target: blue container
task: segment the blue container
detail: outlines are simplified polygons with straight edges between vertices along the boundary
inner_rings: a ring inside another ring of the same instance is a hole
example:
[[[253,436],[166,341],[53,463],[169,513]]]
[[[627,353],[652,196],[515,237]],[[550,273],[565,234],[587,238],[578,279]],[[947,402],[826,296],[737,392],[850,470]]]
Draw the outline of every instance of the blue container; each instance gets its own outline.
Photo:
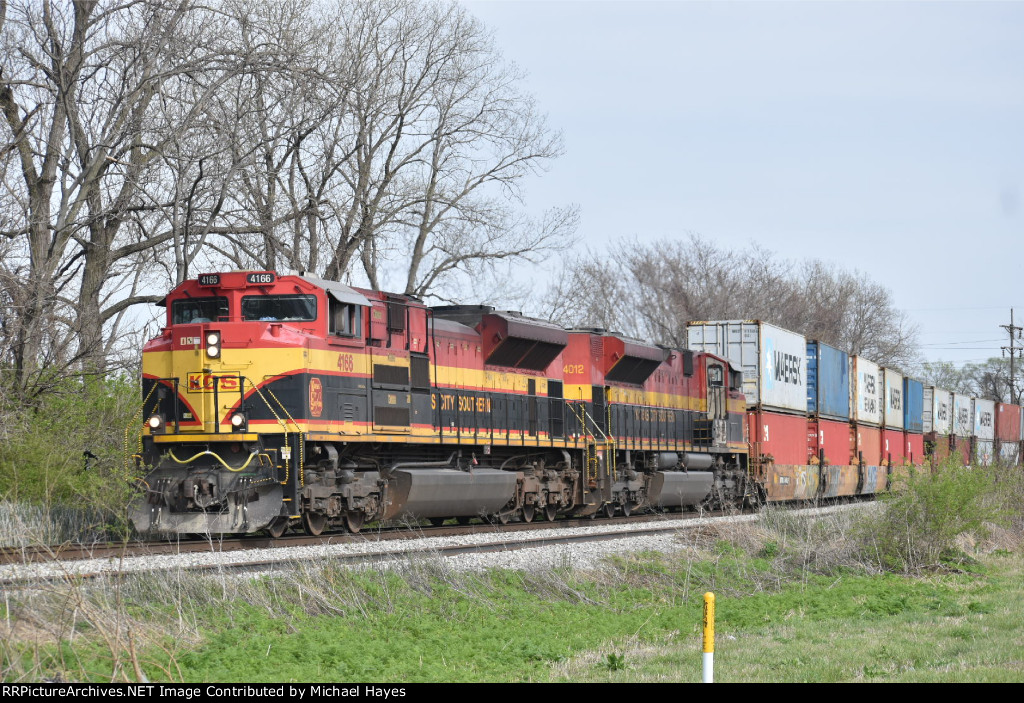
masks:
[[[923,433],[924,394],[922,382],[905,377],[903,381],[904,411],[904,428],[906,432],[917,433]]]
[[[808,399],[807,408],[810,415],[829,419],[848,420],[850,416],[850,393],[849,358],[846,353],[828,345],[817,341],[808,341],[807,346],[807,377]]]

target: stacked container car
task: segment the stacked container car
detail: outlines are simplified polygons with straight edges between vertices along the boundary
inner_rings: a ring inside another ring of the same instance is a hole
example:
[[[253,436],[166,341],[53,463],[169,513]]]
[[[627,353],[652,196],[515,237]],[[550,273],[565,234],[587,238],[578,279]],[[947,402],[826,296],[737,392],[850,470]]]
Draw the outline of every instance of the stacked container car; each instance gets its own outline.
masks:
[[[973,420],[974,408],[974,399],[966,394],[953,393],[953,424],[950,445],[951,454],[963,465],[967,465],[971,462],[972,452]]]
[[[973,416],[973,431],[974,441],[973,462],[982,465],[992,464],[994,457],[995,423],[995,401],[975,398],[973,402],[974,411]]]
[[[894,369],[884,368],[879,371],[882,382],[882,408],[883,412],[881,434],[881,459],[883,464],[890,468],[904,463],[904,457],[908,456],[905,445],[904,432],[905,428],[904,387],[904,376]]]
[[[807,464],[807,398],[806,341],[802,335],[760,321],[729,320],[720,321],[692,322],[688,324],[688,346],[691,350],[708,352],[728,359],[742,371],[744,396],[746,400],[748,436],[750,445],[749,472],[763,486],[768,500],[811,499],[818,495],[819,475]]]
[[[1008,465],[1015,465],[1019,463],[1020,457],[1021,423],[1021,407],[1016,405],[1003,403],[996,403],[995,410],[995,442],[994,455],[1002,463]]]
[[[921,382],[905,376],[903,384],[904,422],[905,463],[921,466],[925,461],[923,428],[924,422],[924,388]]]
[[[859,493],[872,493],[885,490],[888,482],[888,471],[879,469],[882,465],[882,432],[883,410],[881,369],[877,364],[862,357],[854,355],[851,359],[851,403],[852,407],[851,438],[851,449],[854,460],[862,469],[862,487]]]
[[[850,393],[849,355],[820,341],[808,341],[807,346],[807,360],[808,464],[821,467],[822,494],[826,496],[849,495],[856,493],[860,482],[859,467],[851,462]]]
[[[954,416],[953,395],[950,391],[931,386],[923,388],[923,424],[925,451],[934,465],[944,460],[950,456],[953,433],[953,420]]]

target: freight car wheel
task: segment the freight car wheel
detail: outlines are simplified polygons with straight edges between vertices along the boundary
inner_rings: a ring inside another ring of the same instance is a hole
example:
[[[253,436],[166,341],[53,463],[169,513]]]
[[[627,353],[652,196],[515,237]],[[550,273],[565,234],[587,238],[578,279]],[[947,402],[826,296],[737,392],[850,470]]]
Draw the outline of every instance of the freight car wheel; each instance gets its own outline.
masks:
[[[265,528],[267,532],[272,538],[277,539],[283,535],[287,529],[289,521],[286,517],[278,517]]]
[[[321,513],[303,512],[303,525],[306,532],[311,536],[318,536],[323,533],[327,525],[327,516]]]
[[[358,511],[348,511],[345,515],[345,525],[349,532],[354,533],[359,533],[365,522],[365,513]]]
[[[547,504],[544,508],[544,516],[547,521],[554,521],[556,518],[558,510],[558,506],[555,504]]]
[[[532,503],[528,505],[524,505],[522,509],[522,518],[525,523],[529,523],[533,521],[535,514],[535,507]]]
[[[469,516],[459,516],[455,519],[459,525],[464,526],[469,524],[472,518]]]
[[[445,518],[441,517],[432,517],[427,519],[432,527],[440,527],[445,523]]]
[[[616,506],[612,503],[605,503],[601,509],[601,513],[604,517],[609,518],[614,517],[616,510]]]
[[[622,512],[624,517],[628,517],[632,514],[633,507],[631,503],[627,501],[627,502],[622,503],[621,508],[622,506]]]

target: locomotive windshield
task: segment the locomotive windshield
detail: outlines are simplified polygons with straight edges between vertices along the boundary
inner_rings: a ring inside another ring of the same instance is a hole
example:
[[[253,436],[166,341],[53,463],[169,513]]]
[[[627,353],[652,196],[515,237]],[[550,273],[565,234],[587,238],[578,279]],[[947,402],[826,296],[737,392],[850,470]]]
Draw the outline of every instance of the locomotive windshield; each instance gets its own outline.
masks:
[[[311,321],[316,319],[317,315],[316,295],[262,295],[260,296],[246,296],[242,298],[242,319],[248,321]]]
[[[175,300],[172,305],[172,324],[197,323],[226,320],[228,316],[228,301],[226,297],[205,297]]]

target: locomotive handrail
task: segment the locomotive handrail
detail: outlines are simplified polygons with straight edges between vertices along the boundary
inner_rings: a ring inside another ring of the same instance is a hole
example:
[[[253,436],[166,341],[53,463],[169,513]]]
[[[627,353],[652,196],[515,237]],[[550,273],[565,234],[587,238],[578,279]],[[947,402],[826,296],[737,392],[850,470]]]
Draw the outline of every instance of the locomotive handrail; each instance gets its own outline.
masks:
[[[232,472],[239,472],[244,470],[251,463],[253,459],[259,455],[258,451],[251,452],[248,458],[240,467],[234,468],[215,452],[208,450],[204,450],[185,460],[178,459],[174,454],[173,449],[168,451],[168,455],[172,460],[181,465],[188,464],[202,456],[208,455],[212,456],[216,459],[228,470]]]

